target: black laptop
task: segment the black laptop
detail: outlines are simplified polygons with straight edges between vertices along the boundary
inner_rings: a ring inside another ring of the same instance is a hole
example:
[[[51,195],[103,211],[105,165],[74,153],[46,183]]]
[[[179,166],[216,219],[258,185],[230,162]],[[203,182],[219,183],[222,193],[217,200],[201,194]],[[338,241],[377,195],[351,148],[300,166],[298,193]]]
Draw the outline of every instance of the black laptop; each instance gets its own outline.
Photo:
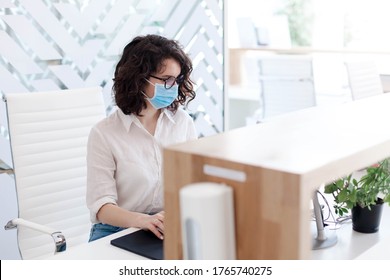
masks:
[[[144,230],[139,230],[134,232],[120,237],[115,239],[111,240],[111,244],[115,246],[129,251],[147,258],[157,260],[163,260],[163,240],[162,240],[155,236],[152,232]]]

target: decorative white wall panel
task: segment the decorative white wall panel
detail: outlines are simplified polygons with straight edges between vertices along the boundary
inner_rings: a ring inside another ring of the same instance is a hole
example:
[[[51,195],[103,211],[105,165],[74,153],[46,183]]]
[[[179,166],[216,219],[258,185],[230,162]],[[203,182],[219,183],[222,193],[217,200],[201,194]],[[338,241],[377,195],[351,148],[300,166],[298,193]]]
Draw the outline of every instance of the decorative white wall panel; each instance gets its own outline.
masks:
[[[152,33],[159,34],[178,40],[190,55],[194,65],[193,79],[196,83],[197,96],[188,109],[194,119],[200,136],[212,135],[224,130],[223,65],[223,0],[10,0],[0,0],[0,94],[14,92],[29,92],[95,86],[103,86],[108,113],[112,107],[111,89],[113,72],[124,46],[135,36]],[[7,135],[7,124],[4,104],[1,105],[0,124],[0,159],[10,165],[10,154]]]
[[[88,1],[62,0],[53,1],[45,0],[0,0],[0,93],[62,89],[99,85],[103,87],[108,108],[111,104],[112,73],[124,46],[136,35],[151,33],[161,34],[176,39],[184,45],[194,62],[194,70],[193,77],[196,82],[197,99],[188,107],[195,120],[200,136],[223,132],[223,0],[217,0],[162,0],[158,1],[146,0],[92,0]],[[7,131],[6,124],[2,121],[3,131]]]

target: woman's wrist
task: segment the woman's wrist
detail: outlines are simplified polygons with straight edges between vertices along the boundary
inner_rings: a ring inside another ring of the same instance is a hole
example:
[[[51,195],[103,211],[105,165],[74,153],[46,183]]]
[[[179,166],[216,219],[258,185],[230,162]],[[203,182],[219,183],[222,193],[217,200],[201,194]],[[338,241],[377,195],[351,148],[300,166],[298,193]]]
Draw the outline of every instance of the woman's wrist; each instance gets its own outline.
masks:
[[[144,227],[144,222],[145,218],[149,215],[143,213],[135,212],[133,212],[134,216],[135,216],[133,220],[134,221],[134,225],[131,225],[131,227],[142,228]]]

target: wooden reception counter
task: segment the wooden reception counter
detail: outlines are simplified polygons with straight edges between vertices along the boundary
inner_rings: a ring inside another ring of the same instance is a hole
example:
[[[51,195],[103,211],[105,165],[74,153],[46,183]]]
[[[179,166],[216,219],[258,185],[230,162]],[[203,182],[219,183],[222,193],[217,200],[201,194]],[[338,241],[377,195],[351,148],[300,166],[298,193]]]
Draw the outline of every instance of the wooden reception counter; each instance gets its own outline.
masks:
[[[179,189],[192,182],[212,182],[223,183],[233,188],[234,193],[236,248],[237,259],[311,259],[310,205],[313,193],[321,184],[367,166],[390,156],[390,93],[330,107],[315,107],[281,116],[260,124],[237,129],[216,135],[189,142],[164,148],[165,224],[165,234],[164,253],[166,259],[182,259],[182,246],[179,203]]]

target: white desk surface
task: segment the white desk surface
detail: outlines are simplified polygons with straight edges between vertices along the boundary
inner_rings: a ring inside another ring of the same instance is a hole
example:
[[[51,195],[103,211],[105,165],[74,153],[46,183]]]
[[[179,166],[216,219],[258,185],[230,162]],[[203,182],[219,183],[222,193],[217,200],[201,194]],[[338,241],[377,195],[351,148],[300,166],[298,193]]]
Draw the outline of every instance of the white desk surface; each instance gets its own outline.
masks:
[[[312,260],[351,260],[356,259],[367,260],[371,259],[380,260],[390,260],[390,251],[387,249],[390,248],[390,208],[388,205],[384,205],[379,231],[375,233],[361,233],[357,232],[352,229],[352,221],[350,220],[343,223],[339,229],[335,230],[327,230],[326,234],[336,234],[338,239],[335,245],[326,249],[312,250]],[[313,223],[313,230],[315,229],[315,225]]]
[[[110,244],[111,240],[135,231],[138,230],[134,228],[130,228],[125,230],[94,241],[92,242],[72,247],[65,251],[52,256],[48,259],[55,260],[147,260],[149,259],[128,251],[114,246]]]
[[[330,231],[328,230],[327,234],[336,234],[338,238],[337,244],[329,248],[312,251],[312,260],[349,260],[358,259],[367,260],[372,259],[381,260],[390,260],[390,251],[387,249],[390,248],[390,207],[386,205],[384,207],[379,231],[375,233],[367,234],[353,231],[351,221],[343,223],[339,229]],[[147,258],[141,256],[116,247],[110,244],[110,240],[135,231],[137,229],[130,228],[95,241],[70,248],[66,251],[48,258],[52,260],[147,260]]]

